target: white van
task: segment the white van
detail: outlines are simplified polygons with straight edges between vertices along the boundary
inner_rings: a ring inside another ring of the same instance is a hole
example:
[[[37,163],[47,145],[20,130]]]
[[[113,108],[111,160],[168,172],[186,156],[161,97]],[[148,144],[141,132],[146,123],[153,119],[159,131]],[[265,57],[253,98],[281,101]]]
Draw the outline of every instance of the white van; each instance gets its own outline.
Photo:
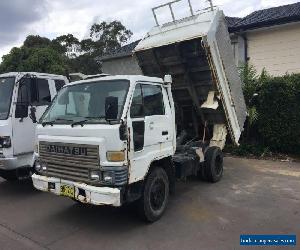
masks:
[[[34,155],[33,157],[35,134],[36,123],[57,93],[68,81],[66,77],[58,75],[46,74],[42,73],[26,72],[18,73],[12,72],[0,75],[0,176],[7,180],[15,180],[19,178],[26,177],[30,174],[34,161]]]

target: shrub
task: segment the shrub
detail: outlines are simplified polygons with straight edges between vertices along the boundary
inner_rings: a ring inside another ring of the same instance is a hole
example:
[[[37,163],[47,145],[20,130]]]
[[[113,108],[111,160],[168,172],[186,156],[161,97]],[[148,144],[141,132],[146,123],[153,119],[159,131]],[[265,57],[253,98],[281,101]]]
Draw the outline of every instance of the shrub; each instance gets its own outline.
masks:
[[[300,153],[300,74],[288,75],[281,77],[270,78],[263,83],[259,92],[259,96],[257,105],[258,119],[258,131],[263,140],[263,144],[268,146],[272,150],[287,153]]]
[[[269,148],[259,144],[253,144],[243,143],[239,146],[231,145],[226,145],[224,149],[225,154],[226,153],[230,153],[237,156],[252,156],[259,157],[268,156],[270,153]]]

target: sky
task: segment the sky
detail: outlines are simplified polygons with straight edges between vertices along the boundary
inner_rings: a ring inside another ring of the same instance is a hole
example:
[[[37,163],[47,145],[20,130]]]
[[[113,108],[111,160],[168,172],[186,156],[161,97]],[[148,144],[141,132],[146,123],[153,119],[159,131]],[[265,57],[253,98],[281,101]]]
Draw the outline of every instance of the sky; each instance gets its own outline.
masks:
[[[5,0],[0,1],[0,62],[3,55],[8,53],[12,47],[21,45],[28,34],[44,36],[52,39],[61,35],[71,33],[80,39],[86,38],[89,33],[89,27],[95,22],[119,20],[134,33],[132,41],[142,38],[155,24],[154,19],[152,15],[151,8],[170,1],[171,0],[70,0]],[[243,17],[256,10],[283,5],[283,0],[213,0],[213,4],[217,6],[224,11],[225,15],[232,16]],[[175,17],[179,18],[187,15],[187,0],[183,0],[174,6]],[[191,0],[193,8],[196,11],[209,6],[206,0]],[[170,18],[169,13],[167,9],[161,9],[157,14],[159,21],[164,22]],[[300,0],[285,0],[284,4],[296,3]]]

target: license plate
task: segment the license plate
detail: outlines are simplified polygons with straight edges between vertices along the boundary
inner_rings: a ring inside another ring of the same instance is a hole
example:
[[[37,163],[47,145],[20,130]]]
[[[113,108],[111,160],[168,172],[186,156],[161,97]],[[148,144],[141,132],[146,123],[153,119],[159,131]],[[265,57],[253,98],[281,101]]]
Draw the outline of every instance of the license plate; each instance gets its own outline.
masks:
[[[63,197],[64,196],[71,198],[75,198],[75,190],[73,186],[65,185],[61,185],[60,189],[60,193]]]

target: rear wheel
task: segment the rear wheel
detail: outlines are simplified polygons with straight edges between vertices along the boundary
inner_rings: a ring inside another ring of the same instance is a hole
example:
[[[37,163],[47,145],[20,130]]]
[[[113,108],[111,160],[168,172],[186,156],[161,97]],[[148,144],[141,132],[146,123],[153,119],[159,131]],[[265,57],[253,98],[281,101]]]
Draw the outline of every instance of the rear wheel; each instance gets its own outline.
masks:
[[[153,222],[158,220],[162,216],[166,209],[169,198],[169,180],[167,174],[163,168],[157,167],[152,170],[146,179],[144,187],[143,194],[139,202],[139,212],[143,219],[149,222]]]
[[[215,146],[213,147],[209,147],[206,152],[205,155],[205,162],[202,171],[202,178],[207,181],[214,183],[217,182],[222,178],[223,174],[223,154],[220,148]]]

